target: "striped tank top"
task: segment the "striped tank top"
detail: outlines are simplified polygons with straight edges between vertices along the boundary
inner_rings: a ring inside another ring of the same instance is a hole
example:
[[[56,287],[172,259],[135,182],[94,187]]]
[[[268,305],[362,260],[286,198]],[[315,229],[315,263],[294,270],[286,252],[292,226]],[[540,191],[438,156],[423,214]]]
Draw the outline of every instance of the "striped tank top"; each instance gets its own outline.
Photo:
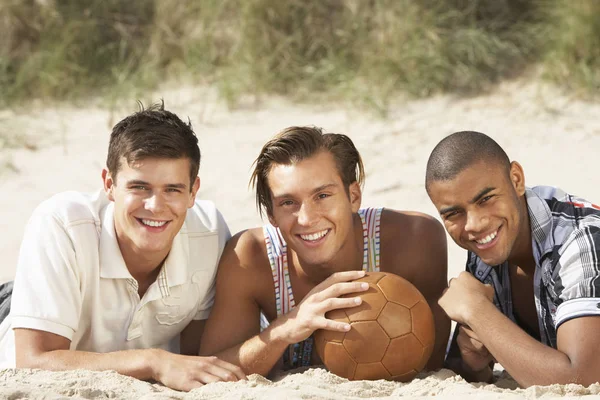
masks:
[[[278,228],[268,224],[263,227],[265,242],[274,282],[277,313],[278,317],[291,311],[296,306],[289,276],[287,245]],[[363,226],[363,263],[362,270],[376,272],[380,269],[380,219],[383,208],[365,208],[358,211]],[[310,365],[310,359],[312,351],[312,336],[303,342],[291,345],[284,355],[284,368],[289,369]],[[264,315],[261,313],[261,328],[266,328],[269,324]]]

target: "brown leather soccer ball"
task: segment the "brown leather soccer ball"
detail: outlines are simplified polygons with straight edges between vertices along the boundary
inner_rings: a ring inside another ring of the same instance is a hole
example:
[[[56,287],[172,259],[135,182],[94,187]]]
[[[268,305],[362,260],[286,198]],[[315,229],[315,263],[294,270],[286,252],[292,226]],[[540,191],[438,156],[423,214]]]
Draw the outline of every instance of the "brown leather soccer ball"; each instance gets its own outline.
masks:
[[[317,330],[314,335],[314,342],[319,356],[327,368],[333,373],[351,380],[374,379],[385,379],[407,382],[424,368],[431,355],[434,345],[435,337],[434,320],[430,307],[421,293],[408,281],[394,274],[381,272],[369,272],[357,282],[369,282],[369,289],[359,295],[363,301],[361,305],[351,308],[334,310],[327,313],[326,318],[351,323],[351,329],[347,332],[337,332],[325,330]],[[356,297],[355,293],[341,297]]]

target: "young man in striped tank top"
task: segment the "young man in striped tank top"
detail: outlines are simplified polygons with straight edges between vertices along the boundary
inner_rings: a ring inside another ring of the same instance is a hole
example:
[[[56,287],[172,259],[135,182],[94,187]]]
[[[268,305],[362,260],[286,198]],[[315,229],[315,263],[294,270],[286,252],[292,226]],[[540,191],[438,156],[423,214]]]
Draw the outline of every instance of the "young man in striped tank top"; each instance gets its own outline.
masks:
[[[312,349],[311,336],[316,329],[347,331],[350,325],[325,319],[325,312],[360,305],[360,297],[338,298],[343,294],[358,293],[367,289],[363,284],[352,281],[363,276],[366,270],[392,272],[412,282],[428,300],[434,314],[436,329],[436,344],[427,369],[439,369],[442,365],[449,332],[449,320],[437,303],[447,285],[447,253],[445,233],[440,223],[430,216],[415,212],[402,212],[389,209],[361,209],[361,186],[365,177],[360,155],[351,140],[345,135],[326,133],[315,127],[290,127],[278,134],[263,147],[256,161],[252,181],[256,189],[257,206],[268,216],[270,224],[238,233],[229,242],[220,261],[215,302],[201,343],[201,354],[212,354],[241,367],[246,374],[257,373],[265,376],[283,359],[285,369],[320,363]]]

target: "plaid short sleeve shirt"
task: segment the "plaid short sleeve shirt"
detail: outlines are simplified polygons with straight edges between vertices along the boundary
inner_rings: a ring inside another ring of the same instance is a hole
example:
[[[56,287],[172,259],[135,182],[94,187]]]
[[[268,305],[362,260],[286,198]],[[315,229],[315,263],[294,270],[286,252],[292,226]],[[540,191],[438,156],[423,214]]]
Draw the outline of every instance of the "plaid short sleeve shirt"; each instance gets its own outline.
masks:
[[[541,339],[544,344],[556,348],[557,344],[556,332],[560,324],[571,319],[585,316],[600,315],[600,207],[585,200],[569,194],[555,187],[538,186],[533,188],[527,188],[525,193],[532,232],[532,245],[536,268],[534,279],[534,293]],[[466,269],[480,281],[493,286],[495,291],[494,302],[497,308],[514,322],[516,322],[513,310],[508,266],[507,262],[497,266],[489,266],[473,253],[469,252]]]

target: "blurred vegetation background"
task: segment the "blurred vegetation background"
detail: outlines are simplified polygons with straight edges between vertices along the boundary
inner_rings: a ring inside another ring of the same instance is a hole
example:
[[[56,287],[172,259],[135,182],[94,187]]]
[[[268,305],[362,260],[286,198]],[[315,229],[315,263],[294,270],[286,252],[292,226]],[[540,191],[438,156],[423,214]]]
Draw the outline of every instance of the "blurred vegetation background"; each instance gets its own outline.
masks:
[[[419,97],[445,92],[471,95],[487,90],[502,79],[518,77],[532,72],[583,97],[594,97],[600,88],[600,0],[0,0],[0,106],[9,107],[25,103],[33,99],[75,101],[92,97],[117,98],[154,88],[165,81],[215,85],[231,105],[242,94],[282,94],[301,100],[319,96],[349,100],[384,109],[391,98],[401,93]]]

